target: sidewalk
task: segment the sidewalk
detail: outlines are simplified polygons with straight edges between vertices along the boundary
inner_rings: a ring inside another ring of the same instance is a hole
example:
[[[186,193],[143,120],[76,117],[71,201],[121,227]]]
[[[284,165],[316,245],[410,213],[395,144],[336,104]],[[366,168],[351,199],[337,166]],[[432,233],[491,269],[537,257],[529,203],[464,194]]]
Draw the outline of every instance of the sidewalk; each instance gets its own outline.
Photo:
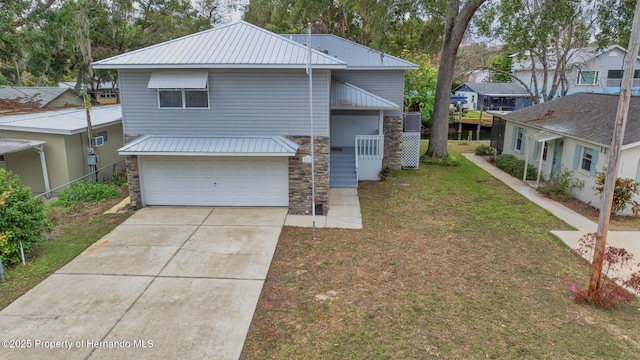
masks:
[[[597,224],[587,218],[559,203],[541,195],[534,189],[519,179],[515,178],[499,169],[481,157],[473,154],[463,154],[466,158],[493,176],[541,207],[547,210],[560,219],[578,230],[572,231],[549,230],[550,232],[559,238],[572,249],[577,247],[579,239],[586,234],[597,231]],[[634,263],[640,262],[640,231],[609,231],[607,237],[607,245],[624,248],[634,255]],[[622,269],[617,275],[623,278],[634,272],[639,271],[640,267],[635,266],[630,269]]]

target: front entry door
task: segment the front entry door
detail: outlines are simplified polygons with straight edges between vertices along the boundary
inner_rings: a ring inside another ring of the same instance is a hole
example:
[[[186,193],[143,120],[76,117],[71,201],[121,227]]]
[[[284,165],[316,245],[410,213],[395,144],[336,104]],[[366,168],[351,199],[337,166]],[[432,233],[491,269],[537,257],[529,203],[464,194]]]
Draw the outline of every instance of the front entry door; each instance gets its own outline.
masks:
[[[561,164],[563,148],[563,140],[561,139],[556,139],[554,143],[553,158],[551,172],[551,178],[557,178],[561,170]]]

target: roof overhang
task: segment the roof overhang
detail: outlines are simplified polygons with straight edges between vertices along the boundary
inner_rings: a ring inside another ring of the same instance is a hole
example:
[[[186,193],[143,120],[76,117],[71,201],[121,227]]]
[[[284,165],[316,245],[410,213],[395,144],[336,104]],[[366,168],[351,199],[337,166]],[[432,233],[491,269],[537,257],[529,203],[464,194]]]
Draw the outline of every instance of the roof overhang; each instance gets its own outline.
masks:
[[[169,156],[287,156],[294,156],[299,148],[298,144],[281,136],[183,136],[161,135],[146,135],[131,142],[118,150],[120,155],[146,155]]]
[[[352,84],[334,79],[331,80],[331,110],[393,110],[402,108],[398,104],[362,89]]]
[[[46,143],[46,141],[34,140],[10,139],[2,138],[0,141],[0,155],[18,152],[25,150],[31,149],[32,148],[36,148]]]
[[[530,136],[531,139],[538,142],[544,142],[563,138],[566,136],[546,131],[540,131]]]
[[[112,64],[94,64],[93,69],[112,69],[116,70],[121,69],[307,69],[307,64],[280,64],[276,65],[268,64],[124,64],[120,65]],[[312,68],[317,70],[328,69],[347,69],[347,64],[336,64],[332,65],[328,64],[312,64]]]
[[[85,133],[87,130],[87,126],[73,129],[63,129],[55,128],[37,127],[21,126],[0,123],[0,130],[13,131],[18,132],[41,133],[45,134],[68,135],[73,135],[81,133]],[[96,124],[91,127],[94,129],[98,129],[122,123],[121,118],[115,120],[107,122]]]

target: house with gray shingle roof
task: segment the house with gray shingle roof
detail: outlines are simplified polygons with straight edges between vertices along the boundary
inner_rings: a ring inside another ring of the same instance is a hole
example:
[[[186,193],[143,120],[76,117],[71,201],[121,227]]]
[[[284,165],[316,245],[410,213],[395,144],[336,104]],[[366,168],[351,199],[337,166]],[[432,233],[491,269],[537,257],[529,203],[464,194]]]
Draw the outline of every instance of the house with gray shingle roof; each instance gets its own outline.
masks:
[[[465,83],[452,90],[455,95],[466,97],[470,110],[480,110],[481,108],[486,111],[511,111],[521,109],[532,105],[532,101],[530,95],[522,85],[515,83]]]
[[[306,214],[311,212],[311,188],[310,139],[313,132],[315,169],[316,203],[329,207],[329,187],[357,187],[358,180],[376,180],[382,167],[400,168],[404,71],[418,67],[403,60],[334,36],[313,35],[309,46],[309,37],[302,35],[279,35],[245,22],[240,21],[99,61],[92,64],[95,69],[115,69],[118,73],[125,142],[119,153],[126,157],[131,199],[145,205],[264,206],[289,206],[289,213]]]
[[[618,95],[587,93],[578,93],[509,113],[494,114],[491,145],[501,153],[510,154],[535,166],[541,178],[546,179],[557,177],[564,171],[571,171],[574,179],[584,184],[583,188],[573,188],[572,195],[576,198],[595,207],[600,205],[600,197],[595,190],[596,175],[604,171],[606,166],[613,135],[613,128],[619,99]],[[640,104],[640,97],[631,97],[618,174],[619,178],[631,178],[640,183]]]

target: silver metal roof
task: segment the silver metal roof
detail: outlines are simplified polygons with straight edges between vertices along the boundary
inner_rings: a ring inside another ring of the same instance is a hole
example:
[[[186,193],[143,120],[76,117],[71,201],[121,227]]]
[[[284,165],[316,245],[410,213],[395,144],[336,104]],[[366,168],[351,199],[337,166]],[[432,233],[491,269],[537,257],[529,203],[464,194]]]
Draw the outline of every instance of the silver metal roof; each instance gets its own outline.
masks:
[[[0,155],[2,155],[21,151],[33,148],[44,144],[47,141],[34,140],[12,139],[0,138]]]
[[[87,127],[87,123],[86,112],[84,108],[67,108],[62,110],[42,111],[12,115],[4,115],[0,116],[0,129],[5,130],[58,134],[69,135],[86,131]],[[118,123],[120,123],[122,118],[120,105],[104,105],[91,107],[91,116],[93,128],[98,128]]]
[[[417,65],[388,54],[383,53],[365,46],[331,34],[312,34],[311,44],[313,48],[319,51],[324,52],[333,57],[341,60],[347,63],[347,69],[354,69],[369,70],[372,69],[396,69],[413,70],[418,69]],[[308,39],[307,35],[303,34],[284,34],[280,36],[297,42],[306,46]]]
[[[213,136],[181,136],[147,135],[133,141],[118,150],[120,155],[139,155],[206,156],[291,156],[295,155],[299,146],[298,144],[281,136],[229,136],[225,137]]]
[[[369,92],[349,83],[333,79],[331,80],[331,110],[360,110],[364,109],[375,110],[387,110],[400,108],[400,105]]]
[[[524,87],[517,83],[464,83],[453,90],[453,92],[461,90],[466,86],[472,90],[472,91],[484,96],[505,97],[528,97],[529,95]]]
[[[52,101],[67,91],[71,92],[75,95],[77,95],[72,89],[59,87],[37,87],[15,86],[0,86],[0,100],[16,100],[22,104],[32,104],[34,108],[40,108],[44,107]]]
[[[157,68],[307,68],[308,51],[305,46],[243,21],[239,21],[166,42],[92,63],[95,69]],[[336,69],[345,68],[346,64],[342,61],[317,51],[312,51],[312,63],[315,68]]]

